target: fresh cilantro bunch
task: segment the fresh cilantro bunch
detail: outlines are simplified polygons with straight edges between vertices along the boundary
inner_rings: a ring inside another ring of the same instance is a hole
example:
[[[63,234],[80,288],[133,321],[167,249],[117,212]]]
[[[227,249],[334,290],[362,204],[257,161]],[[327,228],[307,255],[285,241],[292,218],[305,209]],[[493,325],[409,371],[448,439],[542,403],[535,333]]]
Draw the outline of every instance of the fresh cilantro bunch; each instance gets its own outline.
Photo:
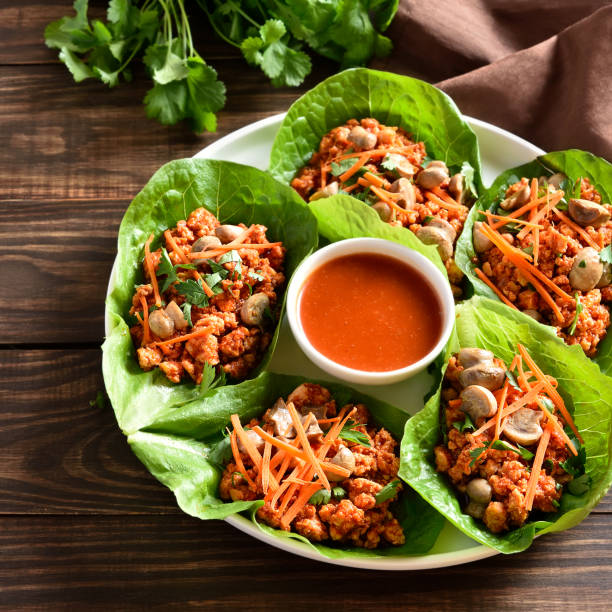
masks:
[[[275,86],[299,86],[311,70],[311,59],[303,49],[304,45],[346,67],[363,64],[373,56],[384,56],[391,51],[391,40],[379,33],[387,28],[397,10],[398,0],[191,0],[109,0],[106,21],[88,19],[88,0],[74,0],[75,15],[50,23],[45,30],[45,41],[48,47],[60,49],[59,57],[77,82],[94,77],[111,87],[132,79],[131,64],[140,57],[154,83],[144,99],[147,116],[167,125],[187,120],[196,133],[216,130],[216,114],[225,104],[225,86],[217,77],[217,73],[195,50],[186,7],[203,9],[216,33],[224,40],[239,49],[249,64],[260,68]]]

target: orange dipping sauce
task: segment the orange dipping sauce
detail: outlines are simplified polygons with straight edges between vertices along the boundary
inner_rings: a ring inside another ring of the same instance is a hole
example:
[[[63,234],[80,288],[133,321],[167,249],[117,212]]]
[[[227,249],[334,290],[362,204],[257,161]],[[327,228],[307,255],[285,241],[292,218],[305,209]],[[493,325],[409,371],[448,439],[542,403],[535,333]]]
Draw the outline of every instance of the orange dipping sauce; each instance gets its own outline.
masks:
[[[301,290],[299,312],[303,329],[312,346],[332,361],[350,368],[365,371],[391,371],[411,365],[427,355],[436,345],[442,333],[443,321],[442,304],[427,280],[416,270],[399,260],[385,255],[370,253],[341,256],[322,265],[309,275]]]

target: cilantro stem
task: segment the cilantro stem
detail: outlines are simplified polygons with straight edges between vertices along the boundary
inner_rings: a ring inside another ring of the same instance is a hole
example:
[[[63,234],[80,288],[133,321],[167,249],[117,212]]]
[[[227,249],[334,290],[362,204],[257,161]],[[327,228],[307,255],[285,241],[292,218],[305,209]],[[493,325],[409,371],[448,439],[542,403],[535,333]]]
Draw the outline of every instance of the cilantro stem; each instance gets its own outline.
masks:
[[[212,15],[209,11],[204,0],[196,0],[199,6],[204,10],[208,17],[210,23],[215,31],[219,37],[227,43],[239,49],[240,49],[240,45],[235,42],[225,35],[220,29],[215,22]]]

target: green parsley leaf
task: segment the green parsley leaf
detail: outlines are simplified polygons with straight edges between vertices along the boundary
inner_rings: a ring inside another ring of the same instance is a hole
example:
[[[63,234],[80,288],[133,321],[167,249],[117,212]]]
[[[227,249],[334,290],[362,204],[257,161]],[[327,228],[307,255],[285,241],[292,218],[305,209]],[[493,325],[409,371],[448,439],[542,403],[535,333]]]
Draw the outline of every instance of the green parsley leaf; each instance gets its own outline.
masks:
[[[369,437],[361,431],[354,430],[353,428],[358,426],[353,420],[349,420],[344,426],[338,435],[338,437],[350,442],[356,443],[369,448],[371,446]]]
[[[188,279],[187,281],[177,283],[175,287],[179,294],[184,295],[186,299],[194,305],[203,307],[208,306],[208,299],[200,280],[196,281],[192,279]]]
[[[256,271],[250,270],[248,276],[254,280],[258,282],[260,282],[264,280],[264,276],[259,273],[262,271]]]
[[[340,486],[339,486],[331,488],[331,493],[334,499],[339,500],[345,498],[347,494],[344,488]]]
[[[185,302],[181,305],[181,309],[183,313],[185,319],[190,327],[193,327],[193,324],[191,316],[192,304],[189,302]]]
[[[568,332],[569,335],[574,335],[577,325],[579,318],[579,316],[583,310],[583,306],[581,302],[580,303],[580,298],[578,292],[575,292],[575,295],[574,295],[576,303],[576,308],[574,317],[571,325]]]
[[[468,414],[466,414],[463,422],[459,421],[453,423],[453,427],[459,431],[463,432],[467,429],[475,430],[476,428]]]
[[[382,488],[375,496],[376,504],[379,505],[391,499],[397,495],[398,489],[401,485],[400,481],[396,479],[392,481]]]
[[[505,375],[510,384],[514,389],[518,391],[522,391],[521,387],[519,386],[517,381],[513,373],[506,369]]]
[[[517,444],[517,447],[514,446],[502,440],[498,439],[492,444],[488,447],[493,449],[514,452],[518,454],[527,461],[530,461],[535,455],[527,449]]]
[[[226,374],[222,367],[217,375],[216,368],[207,362],[206,362],[203,369],[201,382],[199,388],[201,394],[205,394],[209,391],[213,389],[226,384]]]
[[[355,164],[359,157],[350,157],[336,162],[332,162],[331,167],[331,173],[337,177],[343,174],[348,170]]]
[[[599,254],[600,261],[605,264],[612,264],[612,244],[610,244],[600,251]]]
[[[487,450],[488,446],[488,444],[483,445],[485,446],[479,447],[478,447],[469,451],[470,456],[472,457],[472,461],[470,462],[469,467],[473,467],[476,463],[479,457]]]
[[[188,88],[185,80],[180,81],[174,81],[164,85],[156,84],[146,94],[144,100],[147,117],[155,119],[164,125],[170,125],[178,122],[186,116],[186,112],[188,97]]]
[[[389,172],[394,172],[397,167],[397,156],[390,154],[386,154],[381,163],[381,168]]]
[[[170,260],[169,255],[166,249],[162,248],[161,258],[157,269],[156,276],[167,276],[160,288],[160,292],[164,293],[172,283],[178,280],[176,269]]]
[[[432,215],[428,215],[424,218],[423,223],[426,224],[427,224],[431,222],[434,218]]]
[[[320,489],[313,494],[307,503],[314,505],[324,505],[330,502],[332,493],[325,489]]]

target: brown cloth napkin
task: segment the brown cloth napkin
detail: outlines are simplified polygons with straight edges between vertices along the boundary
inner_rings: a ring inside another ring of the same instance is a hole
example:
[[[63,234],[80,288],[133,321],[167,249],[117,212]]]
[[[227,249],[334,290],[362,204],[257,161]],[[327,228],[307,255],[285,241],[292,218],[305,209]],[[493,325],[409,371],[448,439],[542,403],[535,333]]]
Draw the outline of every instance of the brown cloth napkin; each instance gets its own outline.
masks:
[[[549,151],[568,148],[585,149],[612,161],[612,2],[588,0],[403,0],[388,34],[394,42],[394,51],[388,59],[377,63],[376,67],[421,78],[435,83],[454,98],[462,112],[502,127]]]

